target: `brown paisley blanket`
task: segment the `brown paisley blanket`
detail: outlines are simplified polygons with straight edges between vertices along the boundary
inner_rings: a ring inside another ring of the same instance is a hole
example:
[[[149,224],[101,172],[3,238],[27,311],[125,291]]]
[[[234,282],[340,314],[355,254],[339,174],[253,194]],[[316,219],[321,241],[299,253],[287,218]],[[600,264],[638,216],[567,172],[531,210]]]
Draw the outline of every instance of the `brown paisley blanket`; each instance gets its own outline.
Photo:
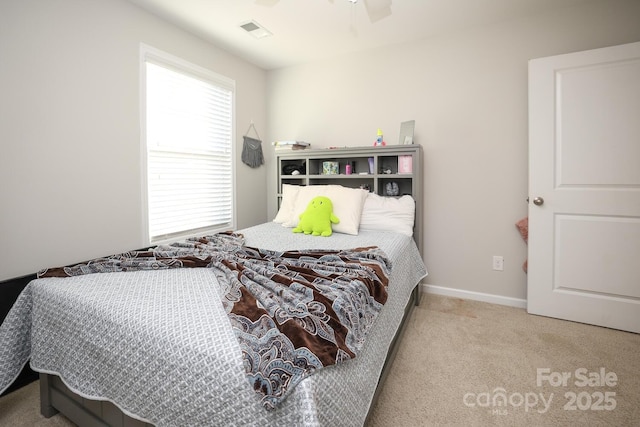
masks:
[[[72,266],[43,270],[37,277],[65,277],[92,273],[192,267],[204,267],[213,268],[222,289],[223,303],[241,348],[246,375],[254,390],[262,396],[262,403],[268,409],[272,409],[287,396],[288,392],[303,379],[322,368],[354,358],[362,348],[368,332],[386,299],[390,261],[378,247],[369,247],[344,250],[305,250],[280,252],[243,246],[244,239],[241,234],[229,232],[198,238],[143,251],[133,251]]]

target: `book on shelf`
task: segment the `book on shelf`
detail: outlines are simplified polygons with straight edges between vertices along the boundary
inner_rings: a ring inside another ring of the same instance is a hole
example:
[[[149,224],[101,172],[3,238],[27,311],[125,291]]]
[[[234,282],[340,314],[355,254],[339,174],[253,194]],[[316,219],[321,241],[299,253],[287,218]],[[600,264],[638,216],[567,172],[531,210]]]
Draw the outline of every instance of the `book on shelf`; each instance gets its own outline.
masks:
[[[412,174],[413,170],[412,165],[412,156],[410,155],[399,155],[398,158],[398,174]]]
[[[306,142],[302,141],[275,141],[271,144],[275,147],[275,150],[299,150],[309,148],[310,144]]]
[[[282,151],[299,150],[303,150],[309,148],[309,146],[305,145],[288,145],[284,146],[276,146],[275,149],[277,151]]]

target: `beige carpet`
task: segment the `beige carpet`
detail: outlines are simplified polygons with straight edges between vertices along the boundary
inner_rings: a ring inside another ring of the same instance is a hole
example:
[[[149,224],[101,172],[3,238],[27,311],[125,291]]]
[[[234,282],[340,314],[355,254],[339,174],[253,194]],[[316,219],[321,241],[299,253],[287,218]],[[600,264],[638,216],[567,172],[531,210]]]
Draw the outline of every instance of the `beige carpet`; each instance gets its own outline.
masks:
[[[427,294],[414,312],[394,363],[392,373],[386,382],[368,427],[391,426],[485,426],[494,425],[517,426],[640,426],[640,335],[542,317],[527,315],[526,310]],[[582,367],[587,370],[586,377],[599,375],[601,367],[617,376],[616,386],[584,385]],[[567,371],[566,386],[553,387],[544,379],[540,388],[537,384],[537,369],[548,369],[548,374],[540,376],[554,380]],[[492,400],[501,391],[508,397],[506,405],[499,406],[501,399]],[[540,398],[541,393],[548,404],[547,411]],[[539,402],[534,407],[535,394]],[[524,408],[527,400],[531,408]]]
[[[398,426],[433,426],[437,425],[470,426],[504,425],[513,426],[627,426],[640,425],[640,335],[530,315],[525,310],[428,294],[424,296],[421,305],[414,311],[393,366],[367,427]],[[0,399],[0,426],[68,426],[73,425],[59,415],[47,420],[39,415],[38,383],[34,383]],[[537,369],[547,369],[541,376],[541,386],[537,385]],[[563,372],[566,378],[566,386],[561,385]],[[560,384],[555,387],[549,384],[557,380]],[[506,403],[499,398],[506,396]]]
[[[40,414],[39,387],[39,382],[36,381],[9,394],[0,398],[0,426],[23,427],[31,427],[40,426],[45,427],[62,426],[66,427],[75,425],[59,414],[47,419]]]

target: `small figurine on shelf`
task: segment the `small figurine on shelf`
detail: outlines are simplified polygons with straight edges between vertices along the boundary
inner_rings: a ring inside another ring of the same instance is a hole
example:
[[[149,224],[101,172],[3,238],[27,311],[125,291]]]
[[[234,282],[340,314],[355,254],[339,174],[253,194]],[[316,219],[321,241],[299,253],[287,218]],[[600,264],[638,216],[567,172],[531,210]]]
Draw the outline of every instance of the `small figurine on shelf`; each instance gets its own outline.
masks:
[[[377,137],[375,143],[372,145],[377,146],[386,146],[386,142],[383,139],[383,134],[380,128],[377,131]]]

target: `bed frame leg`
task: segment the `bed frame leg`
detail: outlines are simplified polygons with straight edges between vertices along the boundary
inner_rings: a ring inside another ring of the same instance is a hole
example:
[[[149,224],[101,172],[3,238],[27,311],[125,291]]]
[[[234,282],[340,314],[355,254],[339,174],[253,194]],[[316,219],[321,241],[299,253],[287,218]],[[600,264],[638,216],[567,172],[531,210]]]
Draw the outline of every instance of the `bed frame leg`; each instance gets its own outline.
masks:
[[[40,385],[40,401],[41,413],[45,418],[49,418],[53,416],[59,412],[51,404],[51,399],[50,386],[51,378],[48,374],[39,373]]]

